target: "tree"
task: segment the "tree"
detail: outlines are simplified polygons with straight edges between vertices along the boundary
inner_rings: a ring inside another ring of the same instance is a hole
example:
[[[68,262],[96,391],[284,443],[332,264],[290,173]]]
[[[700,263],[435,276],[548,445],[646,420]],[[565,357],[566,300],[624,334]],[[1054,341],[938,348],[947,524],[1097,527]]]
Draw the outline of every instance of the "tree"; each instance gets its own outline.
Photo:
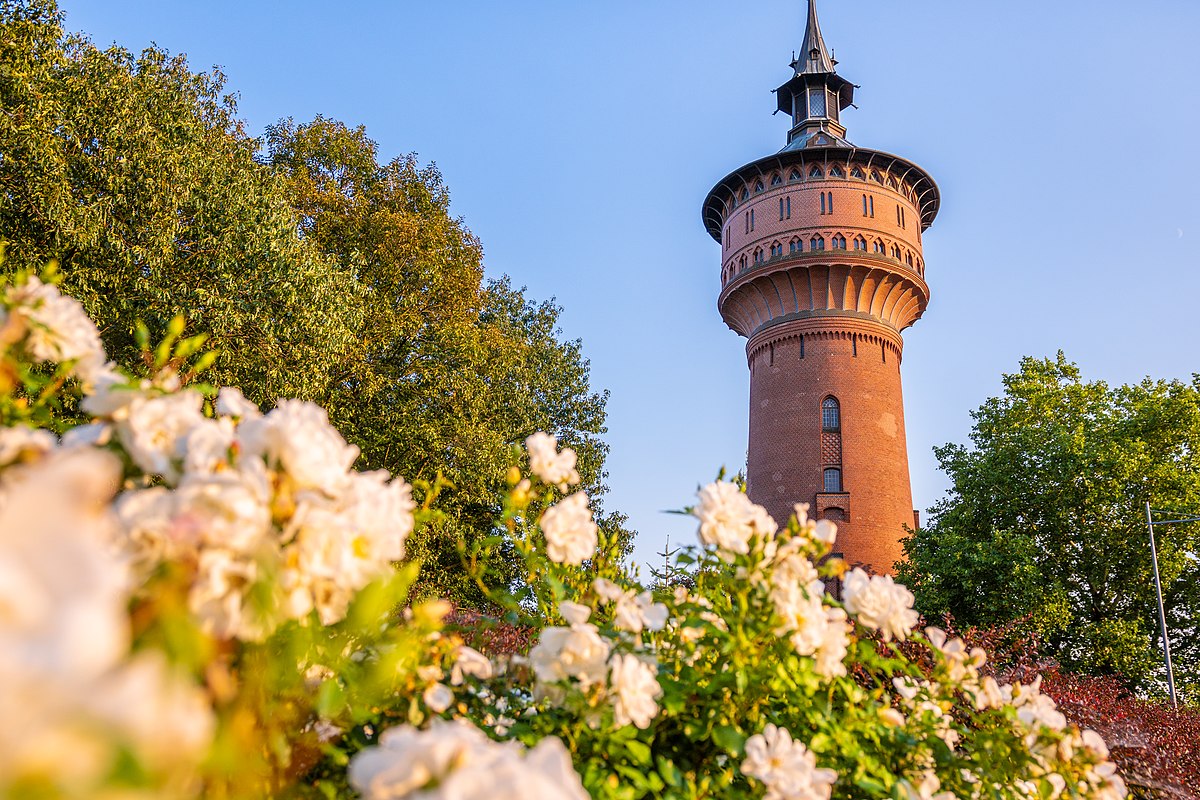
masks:
[[[216,382],[246,386],[260,404],[284,396],[313,397],[331,382],[330,365],[352,346],[363,304],[352,277],[296,237],[291,206],[277,178],[254,161],[258,143],[244,134],[232,97],[222,95],[224,76],[191,73],[184,58],[152,47],[135,56],[121,47],[100,51],[82,37],[64,33],[61,14],[52,2],[33,0],[0,6],[0,197],[0,236],[11,242],[8,268],[39,267],[49,258],[60,259],[65,290],[81,300],[100,328],[111,357],[130,365],[139,359],[133,328],[139,319],[159,333],[180,312],[211,336],[211,346],[222,354],[211,374]]]
[[[8,270],[41,265],[49,258],[59,259],[64,290],[80,299],[100,328],[110,357],[127,366],[138,365],[137,320],[158,334],[177,313],[187,316],[190,332],[207,332],[219,359],[208,375],[214,383],[242,386],[250,399],[267,408],[283,396],[318,401],[362,453],[360,466],[433,482],[441,471],[452,484],[439,503],[446,517],[410,544],[428,564],[423,590],[473,604],[481,599],[459,566],[458,545],[487,534],[500,509],[494,504],[517,443],[542,428],[577,450],[587,492],[604,494],[604,392],[593,392],[579,342],[560,341],[557,305],[531,301],[504,281],[484,283],[481,243],[449,210],[449,193],[435,165],[421,166],[413,154],[380,164],[376,146],[361,129],[320,118],[305,126],[283,121],[260,140],[247,135],[220,73],[192,73],[184,58],[153,47],[136,56],[119,47],[101,51],[81,36],[63,32],[63,15],[51,0],[19,0],[0,6],[0,238],[10,241]],[[622,516],[605,515],[605,529],[628,544]]]
[[[900,566],[900,575],[913,589],[919,609],[929,616],[949,612],[963,625],[993,625],[1030,615],[1054,654],[1066,667],[1096,674],[1119,674],[1141,691],[1161,691],[1164,673],[1144,507],[1200,511],[1200,375],[1190,383],[1147,379],[1135,385],[1113,387],[1083,380],[1079,369],[1060,353],[1055,360],[1022,359],[1019,373],[1003,376],[1004,396],[987,400],[975,413],[970,447],[951,443],[934,450],[952,485],[946,497],[933,508],[928,526],[913,533],[905,543],[908,562]],[[1193,633],[1200,606],[1200,525],[1175,525],[1156,529],[1165,602],[1178,679],[1194,702],[1200,698],[1200,644]]]
[[[584,489],[594,496],[604,493],[604,393],[593,392],[579,341],[562,343],[557,325],[559,310],[553,303],[532,303],[506,280],[483,283],[482,248],[463,222],[449,214],[449,193],[436,166],[420,167],[412,154],[380,165],[376,145],[362,129],[319,116],[307,125],[284,119],[266,131],[266,161],[287,182],[303,239],[351,271],[366,297],[360,331],[323,400],[335,421],[361,446],[367,466],[383,466],[411,478],[431,479],[438,470],[446,470],[453,487],[441,501],[449,519],[415,544],[439,569],[425,570],[436,584],[424,587],[454,597],[474,596],[450,543],[487,534],[500,511],[494,501],[510,461],[511,446],[539,429],[549,431],[577,451]],[[628,542],[623,516],[603,516],[605,531]]]

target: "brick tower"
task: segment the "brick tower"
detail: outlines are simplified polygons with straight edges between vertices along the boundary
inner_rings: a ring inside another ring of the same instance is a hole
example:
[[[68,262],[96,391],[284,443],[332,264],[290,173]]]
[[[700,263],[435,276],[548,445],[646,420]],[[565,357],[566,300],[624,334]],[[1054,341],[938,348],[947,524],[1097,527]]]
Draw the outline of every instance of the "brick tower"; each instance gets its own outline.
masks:
[[[937,185],[926,172],[906,159],[849,143],[839,114],[852,104],[855,85],[838,75],[818,25],[814,0],[810,0],[802,48],[792,62],[793,76],[776,90],[778,109],[792,118],[785,148],[731,172],[712,189],[703,205],[703,221],[710,235],[723,246],[719,310],[728,326],[746,338],[750,381],[750,415],[747,477],[750,497],[782,522],[797,502],[809,502],[811,515],[838,521],[836,549],[847,561],[886,574],[902,556],[903,527],[915,525],[907,458],[900,372],[902,332],[922,315],[929,299],[922,252],[922,233],[933,221],[940,205]]]

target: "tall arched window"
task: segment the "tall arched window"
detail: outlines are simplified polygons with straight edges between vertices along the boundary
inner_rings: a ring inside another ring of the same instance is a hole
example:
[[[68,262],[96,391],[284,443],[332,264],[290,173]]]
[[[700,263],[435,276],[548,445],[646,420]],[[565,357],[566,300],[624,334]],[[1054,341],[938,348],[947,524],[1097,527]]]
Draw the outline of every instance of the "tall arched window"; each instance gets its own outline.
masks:
[[[834,431],[840,431],[840,405],[836,398],[829,396],[824,399],[822,403],[822,430],[827,432]]]
[[[827,493],[839,493],[843,491],[842,476],[842,440],[840,410],[840,404],[834,396],[827,396],[821,403],[821,458],[823,473],[823,491]]]

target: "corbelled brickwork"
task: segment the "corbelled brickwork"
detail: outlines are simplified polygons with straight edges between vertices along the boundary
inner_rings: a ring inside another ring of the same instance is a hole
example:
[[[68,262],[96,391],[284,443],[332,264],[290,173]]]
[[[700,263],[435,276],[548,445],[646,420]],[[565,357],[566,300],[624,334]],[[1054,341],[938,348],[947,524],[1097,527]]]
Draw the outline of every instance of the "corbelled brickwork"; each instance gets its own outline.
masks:
[[[793,78],[777,90],[780,109],[794,116],[787,147],[778,153],[743,166],[712,189],[703,209],[706,228],[722,246],[720,310],[729,327],[746,337],[751,386],[747,474],[750,496],[782,522],[799,502],[809,503],[811,515],[837,520],[839,532],[835,548],[847,561],[884,574],[903,556],[899,541],[916,522],[911,499],[900,375],[903,330],[921,317],[929,299],[921,237],[936,215],[940,199],[935,182],[920,167],[896,156],[851,145],[838,117],[852,100],[854,87],[835,73],[810,2],[808,24]]]

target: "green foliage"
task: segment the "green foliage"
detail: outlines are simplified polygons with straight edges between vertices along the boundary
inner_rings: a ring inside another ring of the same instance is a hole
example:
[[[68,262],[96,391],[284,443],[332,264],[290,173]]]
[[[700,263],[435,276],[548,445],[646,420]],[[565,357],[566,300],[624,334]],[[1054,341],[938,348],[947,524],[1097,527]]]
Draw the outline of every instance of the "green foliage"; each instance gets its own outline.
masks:
[[[560,342],[557,305],[532,301],[505,280],[483,283],[482,247],[461,221],[449,215],[449,193],[436,166],[421,166],[412,154],[380,165],[376,146],[363,131],[320,117],[305,126],[286,120],[269,128],[263,141],[247,137],[221,73],[192,73],[184,59],[152,46],[137,55],[116,47],[104,51],[63,29],[63,16],[51,0],[21,0],[0,5],[0,227],[11,243],[8,269],[32,268],[58,258],[64,290],[80,300],[100,328],[110,358],[138,369],[147,331],[163,332],[181,313],[216,355],[208,375],[215,384],[237,386],[263,408],[284,396],[320,402],[349,440],[362,449],[361,467],[386,469],[414,481],[448,479],[441,518],[412,541],[413,554],[430,564],[417,591],[472,605],[483,602],[457,561],[457,542],[487,534],[499,510],[495,502],[511,447],[536,430],[548,430],[577,451],[586,489],[594,496],[604,493],[604,392],[593,392],[579,342]],[[601,515],[605,527],[629,543],[624,516]],[[498,556],[516,574],[512,553]]]
[[[1065,667],[1101,674],[1119,673],[1143,691],[1161,691],[1164,676],[1145,510],[1147,500],[1155,509],[1200,510],[1200,376],[1190,382],[1149,380],[1119,388],[1083,380],[1077,367],[1060,354],[1056,360],[1023,359],[1019,373],[1004,376],[1005,393],[975,410],[971,446],[949,444],[935,450],[952,483],[948,496],[934,508],[928,527],[914,533],[905,546],[909,562],[900,569],[926,615],[951,612],[960,625],[988,625],[1030,616]],[[1194,634],[1200,603],[1200,525],[1173,525],[1156,528],[1165,599],[1178,676],[1194,702],[1200,698],[1200,644]]]
[[[449,216],[449,194],[435,166],[421,168],[412,154],[379,165],[376,145],[362,130],[320,117],[305,126],[286,120],[267,129],[268,162],[287,183],[304,238],[325,255],[350,268],[366,297],[361,328],[322,401],[332,418],[363,449],[364,464],[419,478],[444,470],[452,486],[442,497],[443,521],[415,539],[412,551],[431,565],[421,591],[458,600],[483,600],[459,568],[452,542],[486,536],[500,509],[496,504],[512,446],[539,429],[552,433],[578,453],[584,487],[593,497],[604,492],[604,406],[607,394],[590,391],[588,364],[578,342],[559,342],[558,309],[553,303],[532,303],[505,279],[482,284],[482,247],[460,220]],[[627,546],[629,537],[622,516],[610,515],[603,524]],[[512,581],[518,565],[510,551],[496,554]]]

